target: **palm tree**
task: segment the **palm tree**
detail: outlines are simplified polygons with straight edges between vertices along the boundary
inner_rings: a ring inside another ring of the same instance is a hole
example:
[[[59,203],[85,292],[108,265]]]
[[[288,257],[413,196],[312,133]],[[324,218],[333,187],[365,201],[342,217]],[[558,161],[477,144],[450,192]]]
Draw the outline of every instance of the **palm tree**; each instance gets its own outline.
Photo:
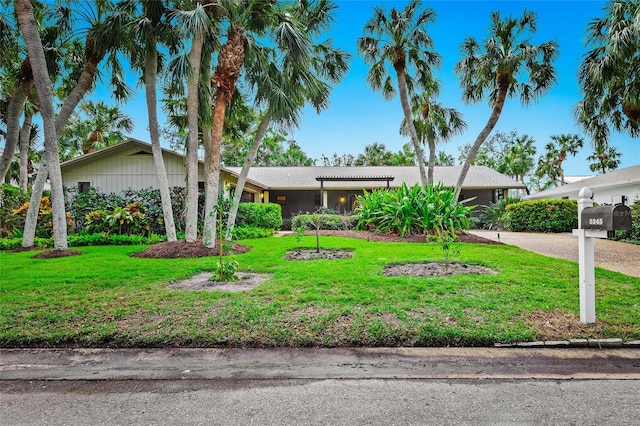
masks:
[[[621,163],[620,159],[621,155],[615,147],[604,144],[597,144],[592,154],[587,157],[587,161],[593,162],[588,166],[592,172],[596,172],[604,174],[610,171],[617,169]]]
[[[411,100],[413,111],[416,117],[414,124],[420,143],[427,142],[429,150],[427,184],[433,184],[433,176],[436,159],[436,145],[437,141],[446,141],[455,135],[463,133],[466,128],[466,124],[458,111],[452,108],[446,108],[435,100],[438,95],[440,90],[440,86],[438,80],[431,80],[425,85],[422,93],[413,96]],[[401,134],[407,131],[406,121],[403,121],[401,128]]]
[[[440,56],[433,51],[433,42],[427,33],[426,27],[435,21],[435,12],[428,7],[419,12],[421,4],[420,0],[411,0],[403,10],[391,9],[388,16],[381,8],[375,6],[373,17],[365,24],[364,31],[365,35],[357,40],[358,52],[364,56],[365,62],[371,66],[367,76],[367,81],[374,90],[380,90],[386,100],[392,99],[396,93],[387,63],[391,64],[395,71],[399,95],[405,119],[420,171],[422,185],[427,184],[427,179],[421,145],[415,128],[409,101],[409,93],[416,91],[431,79],[431,67],[440,65]]]
[[[557,153],[556,161],[557,163],[557,168],[560,180],[560,185],[565,185],[562,163],[566,160],[569,155],[574,156],[578,153],[579,149],[583,148],[584,143],[583,139],[578,135],[563,134],[559,135],[551,135],[552,142],[548,145],[553,145]]]
[[[81,103],[79,109],[83,116],[74,113],[60,138],[60,142],[68,152],[84,155],[114,144],[126,139],[126,133],[131,132],[134,126],[132,118],[124,113],[116,106],[109,106],[101,101],[95,103],[90,100]]]
[[[513,177],[518,182],[520,182],[526,186],[525,180],[525,176],[530,172],[534,165],[534,159],[533,157],[536,153],[535,140],[527,135],[523,135],[516,138],[513,144],[506,150],[504,162],[505,171],[508,175]],[[528,187],[526,190],[527,194],[529,193]]]
[[[157,80],[159,59],[158,44],[161,42],[173,50],[178,43],[176,34],[167,21],[167,10],[162,1],[156,0],[141,0],[142,15],[135,23],[135,39],[142,47],[141,51],[138,46],[130,50],[132,54],[132,60],[134,67],[142,71],[144,81],[149,125],[149,130],[153,156],[163,212],[163,220],[168,243],[177,241],[176,231],[168,180],[160,142],[157,107]],[[144,57],[139,59],[138,54]]]
[[[231,236],[241,195],[251,166],[270,123],[275,122],[285,129],[298,126],[300,110],[308,103],[319,113],[328,106],[330,90],[329,83],[336,83],[340,81],[348,69],[348,60],[350,56],[347,52],[334,48],[328,40],[319,42],[315,39],[333,22],[333,11],[336,7],[334,2],[322,0],[318,2],[300,1],[277,11],[273,34],[276,46],[280,46],[278,50],[266,49],[254,49],[252,53],[256,55],[250,63],[247,75],[248,80],[256,89],[256,104],[265,104],[267,108],[256,131],[253,143],[245,160],[237,184],[227,223],[227,238]],[[310,159],[301,159],[308,164]]]
[[[607,3],[605,17],[594,19],[588,26],[587,46],[594,46],[585,56],[579,70],[579,81],[584,98],[576,105],[575,118],[594,139],[607,142],[609,134],[609,126],[620,132],[627,132],[633,137],[638,137],[640,133],[640,55],[640,3],[636,0],[614,0]]]
[[[502,19],[499,12],[492,12],[490,34],[482,46],[471,36],[462,43],[463,59],[455,65],[455,71],[458,75],[463,89],[463,100],[468,103],[474,103],[483,99],[487,93],[492,112],[486,124],[477,137],[464,163],[456,185],[456,190],[459,194],[469,169],[477,152],[497,123],[505,104],[506,99],[519,96],[522,104],[527,105],[543,96],[556,81],[556,72],[553,63],[558,53],[558,46],[553,40],[537,45],[531,45],[527,35],[536,31],[536,13],[526,10],[518,20],[510,16]]]
[[[35,84],[40,104],[41,113],[44,125],[45,143],[45,153],[51,184],[51,194],[54,246],[55,250],[64,250],[68,249],[66,215],[64,201],[64,197],[57,145],[56,118],[53,106],[53,90],[47,67],[43,45],[33,13],[33,9],[29,0],[16,0],[15,3],[17,16],[29,54],[29,58],[34,75]]]
[[[388,150],[384,144],[375,141],[373,144],[366,145],[364,149],[364,153],[357,156],[355,163],[356,166],[377,166],[388,165],[394,154]]]
[[[548,143],[545,147],[545,151],[544,155],[540,156],[538,160],[537,167],[535,171],[535,176],[541,180],[547,176],[549,183],[553,184],[554,187],[558,187],[558,178],[560,174],[559,172],[557,158],[558,160],[558,152],[553,143]]]
[[[442,166],[453,166],[454,164],[454,156],[450,155],[443,151],[439,151],[437,154],[435,161],[435,165]]]

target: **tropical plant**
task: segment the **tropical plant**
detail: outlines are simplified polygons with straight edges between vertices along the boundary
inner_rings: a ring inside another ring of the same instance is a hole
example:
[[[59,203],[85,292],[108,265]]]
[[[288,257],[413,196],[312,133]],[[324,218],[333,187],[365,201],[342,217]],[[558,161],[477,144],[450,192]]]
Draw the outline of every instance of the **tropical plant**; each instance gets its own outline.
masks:
[[[480,220],[482,224],[483,228],[491,230],[494,229],[500,230],[504,229],[508,229],[509,225],[508,215],[506,215],[506,208],[508,205],[517,203],[521,201],[520,198],[512,197],[507,197],[490,204],[486,206],[480,215]]]
[[[537,150],[535,146],[535,140],[527,135],[523,135],[516,138],[513,144],[507,150],[504,160],[504,173],[514,178],[516,182],[520,182],[526,186],[525,177],[532,171],[534,164],[534,156]],[[527,194],[530,193],[528,187],[526,190]]]
[[[576,120],[593,138],[601,143],[609,142],[609,127],[637,138],[640,134],[640,54],[640,5],[637,0],[613,0],[606,3],[604,17],[593,19],[587,29],[586,45],[593,48],[585,55],[578,72],[580,86],[583,98],[577,105],[575,111]]]
[[[609,171],[615,170],[621,165],[621,155],[616,148],[607,144],[597,144],[592,154],[587,157],[587,161],[593,162],[589,165],[589,169],[594,172],[605,174]]]
[[[464,133],[467,124],[463,121],[462,116],[458,111],[452,108],[446,108],[436,100],[440,90],[439,81],[433,80],[424,85],[422,93],[412,96],[411,101],[414,117],[414,125],[418,138],[422,144],[427,143],[429,151],[427,179],[427,184],[432,184],[434,169],[436,162],[436,142],[445,142],[455,135]],[[406,134],[407,130],[407,124],[404,120],[400,130],[401,134]]]
[[[416,156],[422,185],[427,184],[427,178],[421,145],[415,128],[408,95],[415,92],[433,79],[431,67],[440,65],[440,56],[433,51],[433,42],[427,32],[427,26],[434,23],[436,14],[431,8],[421,9],[421,1],[411,0],[403,10],[391,9],[388,15],[380,7],[375,7],[372,18],[365,24],[363,37],[357,40],[357,51],[363,55],[366,63],[371,66],[366,79],[374,90],[380,90],[386,100],[392,99],[396,94],[387,62],[393,66],[397,82],[397,86],[404,117]]]
[[[562,163],[570,156],[575,156],[584,145],[584,140],[578,135],[563,134],[559,135],[553,135],[550,137],[552,141],[546,147],[547,151],[557,153],[556,161],[558,174],[560,179],[560,185],[565,185]]]
[[[435,161],[435,165],[442,166],[453,166],[455,161],[453,156],[443,151],[439,151],[436,156]]]
[[[537,167],[535,171],[535,176],[540,180],[547,178],[549,183],[555,187],[559,187],[558,181],[560,174],[557,161],[559,154],[553,143],[548,143],[545,147],[545,153],[538,158]]]
[[[543,96],[556,81],[556,73],[553,64],[558,54],[558,46],[556,42],[550,41],[535,45],[530,42],[529,35],[536,32],[537,16],[533,11],[525,11],[520,18],[508,17],[503,19],[499,12],[492,12],[490,34],[482,46],[472,37],[467,38],[462,45],[463,59],[455,65],[455,72],[458,74],[463,91],[463,100],[468,103],[475,103],[481,100],[487,95],[492,111],[487,123],[478,135],[465,160],[455,188],[458,195],[476,154],[497,123],[507,99],[519,96],[521,104],[527,105]]]

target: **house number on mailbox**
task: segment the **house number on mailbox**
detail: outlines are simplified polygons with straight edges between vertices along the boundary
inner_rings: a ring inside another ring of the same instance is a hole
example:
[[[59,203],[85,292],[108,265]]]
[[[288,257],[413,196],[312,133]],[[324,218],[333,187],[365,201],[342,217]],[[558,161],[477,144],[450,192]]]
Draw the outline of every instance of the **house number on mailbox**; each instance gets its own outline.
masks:
[[[588,222],[590,226],[591,225],[602,225],[603,223],[603,218],[590,218]]]

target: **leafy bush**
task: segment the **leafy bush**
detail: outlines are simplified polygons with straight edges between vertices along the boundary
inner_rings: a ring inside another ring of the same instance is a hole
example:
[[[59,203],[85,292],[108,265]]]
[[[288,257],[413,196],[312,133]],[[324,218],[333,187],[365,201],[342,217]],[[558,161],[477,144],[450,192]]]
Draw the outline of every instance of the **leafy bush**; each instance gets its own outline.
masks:
[[[410,189],[404,182],[401,187],[391,190],[365,191],[363,195],[357,197],[355,212],[359,217],[357,229],[370,229],[385,233],[395,233],[402,236],[413,235],[456,233],[461,230],[469,229],[469,218],[474,207],[464,205],[468,200],[460,202],[456,198],[454,189],[445,187],[441,184],[423,187],[416,185]]]
[[[29,201],[28,194],[24,193],[20,189],[9,184],[0,184],[0,237],[5,237],[10,238],[15,236],[15,229],[22,231],[24,224],[23,218],[12,213]]]
[[[149,245],[164,241],[166,236],[152,235],[148,237],[137,235],[110,235],[103,233],[95,233],[93,234],[70,234],[68,237],[68,244],[70,247],[104,245]],[[12,250],[22,247],[22,238],[0,238],[0,250]],[[52,247],[54,243],[53,238],[42,238],[36,237],[34,241],[34,246],[42,248]]]
[[[216,264],[214,267],[213,274],[208,280],[214,282],[230,282],[237,281],[238,277],[235,275],[239,267],[239,263],[233,259],[232,261],[224,262],[221,264]]]
[[[640,245],[640,199],[637,199],[630,207],[631,211],[632,225],[632,229],[628,231],[617,231],[615,239],[620,241],[638,245]]]
[[[239,226],[235,226],[233,230],[233,240],[252,239],[263,238],[268,237],[274,234],[274,230],[272,229],[260,228],[255,226],[249,225],[243,225]]]
[[[260,228],[279,230],[283,223],[281,207],[279,204],[271,203],[239,203],[235,224],[239,226],[248,225],[254,226]]]
[[[573,229],[577,228],[578,223],[577,204],[576,200],[543,199],[543,200],[522,201],[518,203],[508,205],[505,210],[508,215],[509,225],[509,230],[519,232],[569,232]]]
[[[332,213],[316,213],[308,214],[300,214],[291,218],[291,229],[296,230],[300,229],[311,230],[347,230],[354,229],[360,217],[356,215],[349,215],[349,216]]]
[[[480,216],[480,221],[482,225],[483,229],[490,229],[488,230],[496,229],[500,230],[503,229],[507,229],[509,225],[509,215],[505,214],[508,205],[517,203],[521,201],[520,198],[512,197],[506,197],[508,198],[502,199],[495,203],[492,203],[484,209]]]

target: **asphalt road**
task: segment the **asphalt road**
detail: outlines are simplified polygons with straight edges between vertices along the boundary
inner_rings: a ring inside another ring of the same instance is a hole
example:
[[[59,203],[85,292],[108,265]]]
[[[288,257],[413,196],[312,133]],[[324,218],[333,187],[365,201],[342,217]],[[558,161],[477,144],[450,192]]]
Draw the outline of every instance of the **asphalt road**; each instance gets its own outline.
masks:
[[[0,350],[0,425],[169,425],[192,424],[233,425],[300,425],[517,424],[640,425],[640,351],[636,349],[402,348],[356,348],[314,349],[283,350],[201,349],[148,349]]]

